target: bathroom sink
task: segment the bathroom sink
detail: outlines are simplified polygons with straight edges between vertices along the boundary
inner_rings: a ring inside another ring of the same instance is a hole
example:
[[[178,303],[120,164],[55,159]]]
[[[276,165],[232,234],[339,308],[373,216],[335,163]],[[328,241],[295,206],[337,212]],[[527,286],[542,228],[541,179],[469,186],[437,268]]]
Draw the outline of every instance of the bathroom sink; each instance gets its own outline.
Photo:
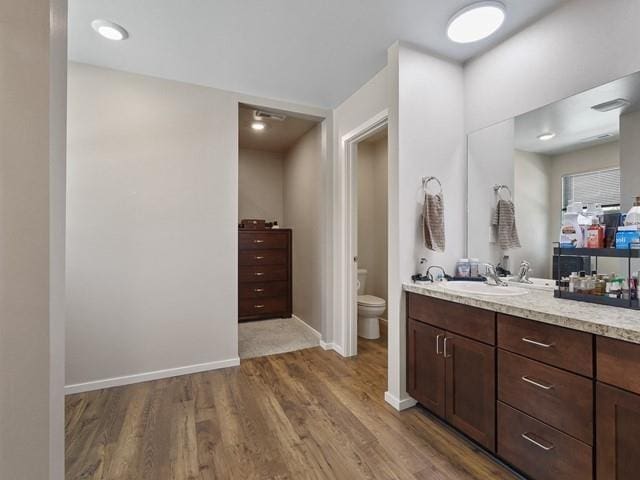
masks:
[[[524,295],[528,293],[526,289],[518,287],[508,286],[494,286],[479,282],[466,282],[449,282],[444,285],[444,288],[454,292],[471,294],[476,295],[499,296],[515,296]]]

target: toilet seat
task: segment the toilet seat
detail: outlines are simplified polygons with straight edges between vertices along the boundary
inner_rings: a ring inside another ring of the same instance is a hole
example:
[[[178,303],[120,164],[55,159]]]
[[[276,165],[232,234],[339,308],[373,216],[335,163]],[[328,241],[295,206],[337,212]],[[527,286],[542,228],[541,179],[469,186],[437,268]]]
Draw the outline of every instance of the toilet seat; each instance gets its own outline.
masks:
[[[369,306],[383,306],[387,304],[384,299],[371,295],[358,295],[357,301],[358,305]]]

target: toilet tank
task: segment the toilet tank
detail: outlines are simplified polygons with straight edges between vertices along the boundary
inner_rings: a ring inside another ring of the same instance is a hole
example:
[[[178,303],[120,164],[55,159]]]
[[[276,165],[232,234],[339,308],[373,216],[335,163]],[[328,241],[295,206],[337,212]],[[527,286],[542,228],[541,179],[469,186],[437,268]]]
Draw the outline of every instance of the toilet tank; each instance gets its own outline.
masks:
[[[366,269],[358,269],[357,273],[358,279],[358,287],[357,291],[358,295],[363,295],[365,292],[366,283],[367,271]]]

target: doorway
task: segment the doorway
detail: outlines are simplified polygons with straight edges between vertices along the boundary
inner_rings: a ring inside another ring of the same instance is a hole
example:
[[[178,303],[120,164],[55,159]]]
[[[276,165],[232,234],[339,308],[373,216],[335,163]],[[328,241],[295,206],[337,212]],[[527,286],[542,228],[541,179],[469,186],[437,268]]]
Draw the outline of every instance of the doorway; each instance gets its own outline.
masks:
[[[340,212],[338,237],[340,237],[342,254],[338,256],[339,261],[338,270],[339,281],[336,283],[335,298],[339,299],[337,306],[337,314],[343,319],[341,323],[341,335],[343,342],[345,356],[353,356],[358,354],[358,255],[359,247],[358,222],[359,218],[358,211],[358,152],[360,144],[378,139],[388,138],[388,111],[384,110],[341,138],[341,186],[344,205]],[[388,206],[388,178],[389,166],[387,141],[386,154],[387,187],[385,191],[386,202]],[[386,212],[384,223],[388,239],[388,208]],[[386,255],[387,275],[388,280],[389,264],[387,251]]]
[[[262,106],[239,104],[238,196],[238,271],[239,357],[245,359],[314,347],[320,345],[322,288],[320,275],[322,256],[322,231],[317,227],[322,215],[323,185],[322,181],[323,139],[322,119],[299,115],[294,112],[270,109]]]

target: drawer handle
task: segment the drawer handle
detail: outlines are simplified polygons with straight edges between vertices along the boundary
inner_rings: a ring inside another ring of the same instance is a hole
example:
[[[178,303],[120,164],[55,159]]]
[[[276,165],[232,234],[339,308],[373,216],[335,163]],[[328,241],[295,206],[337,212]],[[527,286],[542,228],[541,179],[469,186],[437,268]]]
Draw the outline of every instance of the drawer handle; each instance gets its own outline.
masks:
[[[257,276],[263,276],[264,274],[264,272],[255,272],[254,275]]]
[[[443,353],[440,350],[440,340],[443,335],[442,334],[438,334],[436,337],[436,355],[439,355]]]
[[[256,239],[252,242],[255,244],[260,244],[264,243],[264,240]]]
[[[256,293],[260,293],[264,292],[264,289],[262,288],[255,288],[254,291]]]
[[[526,376],[522,376],[521,379],[526,382],[537,387],[545,390],[549,390],[553,388],[553,385],[548,385],[531,379]]]
[[[554,346],[553,344],[549,344],[543,343],[523,336],[522,341],[526,343],[527,343],[544,348],[550,348]]]
[[[257,260],[261,260],[265,258],[264,256],[255,256],[254,259]]]
[[[534,439],[530,437],[528,433],[523,433],[522,432],[521,437],[529,442],[545,451],[549,451],[553,449],[554,445],[552,444],[549,446],[539,442]]]
[[[260,304],[258,305],[254,305],[254,308],[257,309],[261,309],[265,307],[264,305]]]

